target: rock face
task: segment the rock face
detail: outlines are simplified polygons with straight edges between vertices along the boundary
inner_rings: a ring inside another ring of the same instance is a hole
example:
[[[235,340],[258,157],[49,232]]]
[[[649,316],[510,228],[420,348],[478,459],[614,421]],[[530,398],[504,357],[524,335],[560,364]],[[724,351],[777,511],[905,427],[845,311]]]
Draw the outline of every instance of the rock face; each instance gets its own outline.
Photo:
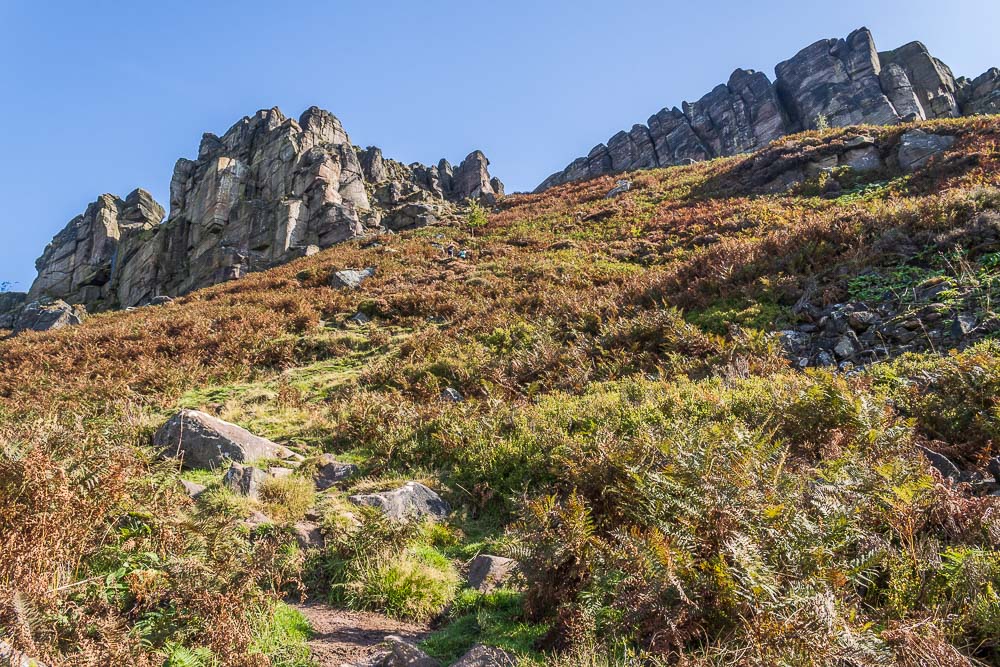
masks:
[[[974,80],[956,79],[947,65],[932,56],[921,42],[912,42],[894,50],[878,53],[871,33],[863,27],[843,39],[825,39],[808,46],[790,59],[777,65],[774,83],[764,73],[737,69],[727,81],[694,103],[683,103],[681,109],[663,109],[643,124],[619,133],[544,181],[535,192],[568,182],[618,172],[675,165],[753,151],[782,136],[827,125],[884,124],[975,114],[1000,113],[1000,70],[993,68]]]
[[[386,492],[370,494],[349,496],[348,500],[356,505],[373,507],[379,509],[389,518],[398,521],[421,520],[427,518],[438,520],[446,519],[451,510],[450,506],[432,490],[424,485],[416,482],[410,482],[400,488]]]
[[[220,467],[230,460],[239,463],[247,463],[263,458],[276,458],[287,459],[293,454],[290,450],[269,440],[259,437],[240,427],[202,412],[191,410],[182,410],[165,423],[153,436],[153,443],[164,457],[182,457],[184,467],[210,469]]]
[[[776,65],[777,85],[782,99],[796,128],[813,129],[825,123],[831,126],[844,126],[862,123],[883,124],[899,123],[899,116],[881,87],[879,76],[881,69],[877,52],[871,35],[865,28],[852,33],[845,39],[821,40],[804,49],[791,59]]]
[[[906,79],[911,85],[917,104],[916,117],[926,119],[954,117],[961,115],[962,111],[958,102],[956,80],[950,68],[938,59],[933,57],[921,42],[912,42],[894,50],[878,54],[878,60],[884,68],[897,67],[904,73]]]
[[[112,287],[112,277],[119,263],[118,251],[122,238],[149,232],[163,220],[164,210],[146,190],[136,189],[123,200],[113,195],[105,194],[89,205],[84,213],[70,221],[66,227],[55,236],[36,263],[38,274],[28,293],[30,299],[46,297],[61,299],[74,303],[100,305],[109,298]]]
[[[346,240],[368,234],[428,224],[457,214],[454,206],[472,197],[490,203],[503,193],[502,183],[490,176],[486,156],[475,150],[455,169],[444,159],[435,167],[403,164],[384,158],[378,148],[361,150],[353,145],[339,120],[331,113],[312,106],[297,121],[272,108],[241,119],[223,135],[204,134],[196,158],[177,160],[170,186],[169,215],[163,223],[164,210],[145,190],[136,190],[123,200],[113,195],[103,195],[59,232],[36,263],[38,274],[28,298],[51,297],[100,309],[145,305],[157,297],[174,296],[279,264]]]

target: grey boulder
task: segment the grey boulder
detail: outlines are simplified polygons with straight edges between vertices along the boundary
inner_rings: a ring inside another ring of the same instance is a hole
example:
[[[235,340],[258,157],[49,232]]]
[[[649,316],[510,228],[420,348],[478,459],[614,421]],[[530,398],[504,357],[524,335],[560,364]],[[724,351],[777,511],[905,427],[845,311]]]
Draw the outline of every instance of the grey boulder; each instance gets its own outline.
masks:
[[[357,474],[358,470],[357,466],[353,464],[349,464],[338,462],[333,455],[327,454],[323,454],[319,459],[316,472],[314,476],[315,485],[318,490],[325,490],[346,479]]]
[[[181,480],[181,486],[186,494],[193,499],[197,498],[206,490],[207,486],[186,480]]]
[[[4,640],[0,638],[0,664],[7,665],[11,667],[45,667],[44,664],[32,658],[27,654],[20,651]]]
[[[270,477],[266,471],[250,466],[246,466],[233,462],[223,478],[223,485],[238,495],[242,495],[256,500],[260,498],[260,491],[264,482]]]
[[[468,586],[482,592],[489,592],[504,582],[510,577],[517,565],[513,559],[491,555],[481,554],[474,559],[470,565],[468,580]]]
[[[368,267],[364,269],[347,269],[335,272],[331,278],[331,286],[337,288],[342,288],[357,289],[366,280],[375,275],[375,267]]]
[[[153,443],[161,452],[161,456],[182,458],[184,467],[210,469],[219,468],[229,460],[241,463],[249,463],[258,459],[271,458],[287,459],[293,456],[292,452],[283,446],[256,435],[236,425],[196,410],[182,410],[165,423],[153,436]]]
[[[402,638],[391,634],[384,639],[384,648],[365,660],[355,663],[353,667],[440,667],[440,663],[432,658],[415,646]]]
[[[348,500],[356,505],[376,508],[392,520],[403,522],[414,520],[418,521],[428,518],[435,520],[445,520],[451,512],[450,505],[431,489],[417,482],[409,482],[401,488],[386,492],[348,496]]]
[[[902,135],[898,155],[898,161],[901,169],[905,172],[913,172],[924,166],[933,158],[951,147],[955,141],[955,136],[931,134],[918,129],[907,131]]]
[[[943,455],[919,444],[917,447],[928,461],[943,477],[957,481],[962,477],[961,472],[953,462]]]

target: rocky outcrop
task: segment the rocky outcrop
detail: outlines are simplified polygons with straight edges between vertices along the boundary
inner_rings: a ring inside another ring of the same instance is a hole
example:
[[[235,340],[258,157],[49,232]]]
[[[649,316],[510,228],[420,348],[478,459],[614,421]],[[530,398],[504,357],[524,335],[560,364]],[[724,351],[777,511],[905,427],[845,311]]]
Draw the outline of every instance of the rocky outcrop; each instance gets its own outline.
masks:
[[[912,42],[894,50],[877,54],[883,68],[897,68],[905,74],[905,79],[910,85],[917,103],[916,118],[928,119],[954,117],[961,115],[962,111],[958,103],[956,79],[948,66],[930,54],[927,48],[921,42]],[[897,108],[898,115],[905,118],[903,110]]]
[[[881,87],[879,58],[871,35],[865,28],[852,33],[845,39],[821,40],[802,50],[792,58],[776,66],[777,86],[795,129],[813,129],[824,124],[835,127],[869,123],[882,125],[899,123],[899,116]]]
[[[696,102],[658,112],[644,124],[619,133],[567,167],[546,179],[535,192],[565,183],[611,173],[676,165],[753,151],[782,136],[818,127],[863,124],[890,124],[918,120],[1000,112],[1000,70],[994,68],[972,81],[962,78],[956,80],[948,66],[932,56],[924,45],[915,41],[894,50],[878,53],[871,33],[863,27],[843,39],[820,40],[777,66],[774,83],[764,73],[737,69],[727,81]]]
[[[55,236],[36,263],[38,274],[28,293],[30,299],[47,297],[96,306],[108,300],[112,286],[112,278],[119,262],[118,250],[123,236],[140,235],[155,228],[163,219],[164,211],[146,190],[136,189],[123,200],[113,195],[105,194],[89,205],[84,213],[70,221],[66,227]]]
[[[279,264],[355,237],[429,224],[456,215],[456,205],[470,198],[493,203],[503,192],[502,183],[490,176],[486,156],[475,150],[455,169],[444,159],[435,167],[402,164],[385,158],[377,147],[361,150],[353,145],[338,118],[314,106],[295,119],[285,117],[277,108],[262,110],[237,122],[224,135],[204,134],[195,159],[178,159],[170,185],[169,216],[145,190],[136,190],[123,200],[111,194],[101,196],[54,238],[36,264],[38,273],[28,298],[51,297],[100,309],[144,305],[159,297],[174,296]]]
[[[1000,334],[1000,317],[978,310],[972,286],[955,286],[946,280],[932,278],[905,289],[886,287],[883,293],[873,295],[869,301],[856,300],[825,306],[820,299],[802,301],[794,309],[797,324],[779,333],[779,337],[788,356],[799,366],[837,366],[846,370],[893,358],[908,352],[923,353],[965,348],[977,342]],[[979,255],[1000,251],[1000,214],[985,211],[968,224],[955,228],[943,236],[911,238],[892,231],[873,243],[873,249],[883,255],[888,266],[912,261],[931,243],[945,250],[974,247]],[[882,273],[873,271],[869,277],[876,285]]]
[[[164,457],[181,458],[185,468],[212,469],[219,468],[227,462],[249,463],[259,459],[270,458],[288,459],[294,454],[284,447],[250,432],[245,429],[202,412],[193,410],[181,410],[164,424],[153,436],[153,444]]]

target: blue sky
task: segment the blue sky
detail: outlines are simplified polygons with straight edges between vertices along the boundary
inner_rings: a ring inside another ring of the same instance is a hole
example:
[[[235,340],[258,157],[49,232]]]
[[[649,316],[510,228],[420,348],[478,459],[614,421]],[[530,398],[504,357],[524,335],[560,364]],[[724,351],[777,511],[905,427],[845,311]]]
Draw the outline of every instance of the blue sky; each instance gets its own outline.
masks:
[[[194,157],[202,131],[221,133],[242,116],[273,105],[294,116],[314,103],[338,114],[355,143],[381,146],[387,155],[408,162],[458,161],[474,148],[483,149],[510,191],[528,189],[600,141],[665,107],[701,97],[738,67],[760,69],[772,76],[774,65],[819,38],[841,36],[864,24],[871,28],[881,50],[920,38],[959,75],[975,76],[1000,62],[995,26],[1000,25],[1000,3],[989,0],[839,0],[831,2],[716,0],[709,2],[547,0],[490,2],[427,0],[360,0],[299,3],[239,2],[0,0],[0,82],[5,118],[0,135],[0,281],[16,281],[25,290],[34,276],[33,262],[49,239],[102,192],[124,195],[142,185],[165,205],[173,165],[178,156]]]

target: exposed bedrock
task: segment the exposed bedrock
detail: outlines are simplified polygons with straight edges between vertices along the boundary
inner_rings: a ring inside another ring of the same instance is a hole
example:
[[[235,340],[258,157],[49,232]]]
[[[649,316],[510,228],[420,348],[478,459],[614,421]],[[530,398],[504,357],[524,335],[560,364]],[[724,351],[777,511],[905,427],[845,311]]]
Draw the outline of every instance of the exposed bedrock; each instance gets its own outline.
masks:
[[[843,39],[823,39],[803,49],[793,57],[777,65],[773,82],[762,72],[737,69],[728,80],[697,101],[658,112],[644,124],[619,133],[547,179],[536,189],[536,193],[560,184],[610,173],[675,165],[753,151],[782,136],[802,130],[862,124],[887,124],[964,115],[1000,113],[1000,70],[993,68],[976,79],[956,78],[948,66],[930,54],[921,42],[912,42],[894,50],[879,52],[870,31],[863,27]]]
[[[443,159],[435,166],[407,165],[385,158],[379,148],[360,149],[352,144],[340,121],[329,112],[312,106],[296,120],[285,116],[275,107],[241,119],[223,135],[203,134],[196,159],[178,159],[170,185],[169,216],[145,190],[136,190],[124,199],[108,194],[102,195],[55,237],[35,264],[39,273],[29,292],[28,299],[53,298],[86,305],[93,310],[144,305],[164,296],[174,296],[261,270],[358,236],[434,223],[455,214],[455,207],[469,198],[491,203],[503,194],[503,184],[489,174],[487,157],[475,150],[455,168]]]

